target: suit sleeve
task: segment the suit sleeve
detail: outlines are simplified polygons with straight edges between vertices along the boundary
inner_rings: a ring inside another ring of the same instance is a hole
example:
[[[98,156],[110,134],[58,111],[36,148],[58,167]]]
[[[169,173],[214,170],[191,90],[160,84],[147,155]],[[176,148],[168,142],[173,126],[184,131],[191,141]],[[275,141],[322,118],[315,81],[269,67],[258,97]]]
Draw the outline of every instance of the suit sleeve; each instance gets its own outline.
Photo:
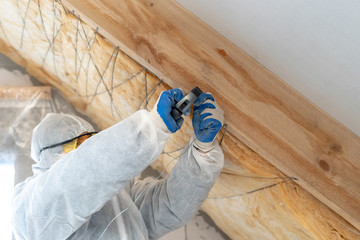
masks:
[[[206,153],[203,153],[197,150],[190,141],[170,174],[164,179],[155,181],[148,178],[144,180],[130,183],[130,193],[141,213],[149,231],[149,239],[157,239],[169,232],[181,227],[191,220],[207,197],[211,189],[223,166],[223,161],[224,157],[221,149],[217,142],[214,149]]]
[[[66,239],[84,223],[88,221],[92,214],[102,208],[107,201],[121,190],[133,178],[139,174],[153,161],[159,156],[169,135],[157,127],[147,111],[141,110],[119,123],[105,130],[90,138],[77,148],[57,161],[49,170],[31,179],[25,184],[21,184],[15,195],[13,202],[13,218],[14,224],[19,224],[16,234],[19,239]]]

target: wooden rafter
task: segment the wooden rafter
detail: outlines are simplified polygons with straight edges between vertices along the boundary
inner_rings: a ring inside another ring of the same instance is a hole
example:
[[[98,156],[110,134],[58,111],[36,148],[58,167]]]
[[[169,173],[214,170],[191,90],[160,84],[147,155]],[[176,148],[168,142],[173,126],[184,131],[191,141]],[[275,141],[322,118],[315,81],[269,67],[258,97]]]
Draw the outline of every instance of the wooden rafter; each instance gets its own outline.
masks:
[[[95,0],[63,0],[64,5],[70,10],[74,10],[89,24],[94,27],[99,27],[99,32],[107,39],[119,47],[135,60],[145,66],[173,87],[181,87],[187,90],[196,85],[206,91],[212,92],[225,111],[226,121],[229,126],[228,130],[279,169],[289,176],[297,178],[300,185],[360,230],[360,178],[360,138],[321,110],[275,76],[223,37],[173,1],[165,0],[152,1],[144,0],[135,1]]]
[[[25,100],[34,99],[34,95],[37,99],[44,99],[49,100],[51,97],[51,88],[48,86],[31,86],[29,87],[0,87],[0,99],[3,100]]]
[[[0,51],[27,69],[29,73],[45,84],[56,86],[78,109],[83,111],[97,123],[100,129],[104,129],[114,124],[140,109],[151,109],[161,91],[172,88],[163,81],[151,74],[147,68],[129,58],[127,54],[104,38],[99,33],[62,5],[62,1],[52,0],[4,0],[0,9]],[[225,165],[223,170],[202,207],[211,217],[219,227],[233,239],[359,239],[360,232],[293,181],[245,145],[229,131],[223,131],[218,137],[225,155]],[[181,130],[170,137],[161,156],[151,166],[162,172],[165,166],[174,161],[174,157],[184,148],[193,133],[191,125],[191,117],[187,117]],[[171,166],[166,171],[171,171]]]

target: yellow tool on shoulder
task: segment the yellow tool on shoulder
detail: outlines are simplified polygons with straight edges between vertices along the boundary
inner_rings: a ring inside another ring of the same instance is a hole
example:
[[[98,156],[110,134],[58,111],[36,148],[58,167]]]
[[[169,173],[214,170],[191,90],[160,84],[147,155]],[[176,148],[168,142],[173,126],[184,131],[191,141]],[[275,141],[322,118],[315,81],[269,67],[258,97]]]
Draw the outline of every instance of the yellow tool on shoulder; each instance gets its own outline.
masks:
[[[62,146],[65,153],[68,153],[77,148],[86,140],[96,134],[98,133],[96,132],[88,132],[90,133],[85,132],[87,133],[82,133],[82,134],[78,136],[63,142],[55,144],[45,147],[40,150],[40,155],[43,150],[44,150],[55,147]]]
[[[68,153],[80,146],[83,142],[92,136],[96,134],[96,132],[92,132],[90,133],[86,133],[82,134],[69,142],[65,143],[62,144],[64,152],[67,153]]]

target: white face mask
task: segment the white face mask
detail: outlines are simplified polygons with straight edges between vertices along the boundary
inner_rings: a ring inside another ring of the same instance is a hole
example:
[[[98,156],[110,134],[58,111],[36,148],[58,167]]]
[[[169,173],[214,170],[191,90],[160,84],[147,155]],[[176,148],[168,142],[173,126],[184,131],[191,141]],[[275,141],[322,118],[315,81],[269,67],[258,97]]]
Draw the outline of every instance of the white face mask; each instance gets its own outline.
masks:
[[[35,174],[46,171],[48,169],[59,160],[63,158],[66,155],[68,155],[64,152],[60,152],[62,153],[50,154],[46,154],[45,152],[45,156],[42,156],[42,159],[34,165],[33,164],[33,168],[34,174]]]
[[[53,159],[54,162],[53,163],[57,162],[59,160],[65,156],[66,155],[68,155],[64,152],[63,152],[59,154],[56,154],[54,157],[54,161]]]

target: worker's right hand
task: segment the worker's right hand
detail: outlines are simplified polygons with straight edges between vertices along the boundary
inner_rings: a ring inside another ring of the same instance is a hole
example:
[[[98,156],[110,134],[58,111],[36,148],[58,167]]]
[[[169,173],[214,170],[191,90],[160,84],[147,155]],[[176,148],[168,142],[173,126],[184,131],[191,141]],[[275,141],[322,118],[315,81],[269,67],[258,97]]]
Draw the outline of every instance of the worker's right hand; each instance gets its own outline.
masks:
[[[214,97],[210,94],[202,93],[199,97],[194,104],[194,110],[192,122],[196,138],[195,142],[195,146],[204,151],[212,150],[213,146],[213,142],[216,136],[221,128],[223,124],[224,118],[224,113],[222,109],[218,105],[215,101]]]
[[[165,91],[162,92],[155,106],[155,108],[157,112],[167,127],[169,131],[173,133],[180,129],[184,121],[183,117],[179,118],[176,122],[174,119],[170,114],[172,109],[178,101],[179,101],[184,97],[183,93],[181,89],[175,88],[177,89],[172,89]],[[190,113],[190,108],[185,114],[185,115],[189,115]]]

